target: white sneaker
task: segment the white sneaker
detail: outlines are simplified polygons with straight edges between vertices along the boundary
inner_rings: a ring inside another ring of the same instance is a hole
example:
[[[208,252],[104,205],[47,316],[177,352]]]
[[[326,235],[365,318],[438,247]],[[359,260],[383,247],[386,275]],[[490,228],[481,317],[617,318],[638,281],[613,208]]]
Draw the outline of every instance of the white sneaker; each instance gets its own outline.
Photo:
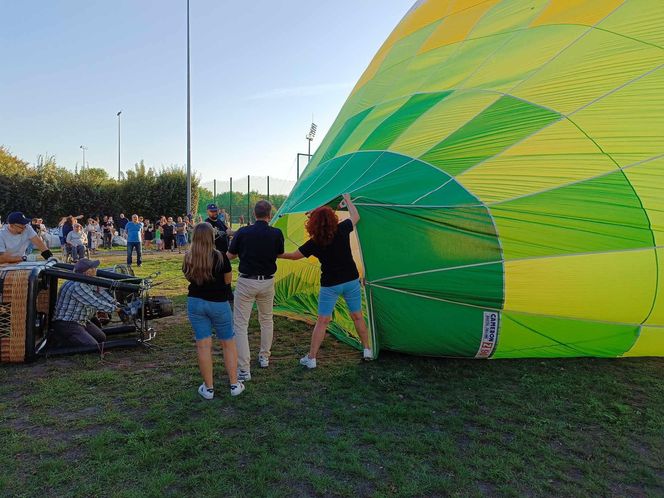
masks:
[[[306,355],[304,357],[300,359],[300,364],[310,369],[316,368],[316,359],[314,359],[308,357],[310,356]]]
[[[214,389],[212,388],[208,388],[205,383],[204,383],[199,386],[198,390],[198,394],[202,397],[207,400],[209,400],[213,399],[214,395]]]
[[[242,382],[251,380],[251,376],[250,371],[238,370],[238,380]]]
[[[267,356],[259,355],[258,358],[259,366],[262,368],[267,368],[269,365],[269,357]]]
[[[365,348],[363,352],[363,360],[366,361],[370,361],[374,359],[373,356],[372,350],[367,348]]]
[[[231,396],[237,396],[241,394],[245,389],[245,387],[241,380],[240,382],[239,379],[236,384],[231,385],[230,390]]]

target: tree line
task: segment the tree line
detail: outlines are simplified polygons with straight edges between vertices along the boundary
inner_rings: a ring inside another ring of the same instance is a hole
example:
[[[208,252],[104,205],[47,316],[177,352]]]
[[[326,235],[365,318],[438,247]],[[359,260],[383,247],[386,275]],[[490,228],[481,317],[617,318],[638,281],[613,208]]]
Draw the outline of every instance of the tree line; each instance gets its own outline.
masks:
[[[116,220],[121,212],[128,217],[135,213],[152,220],[162,215],[175,216],[186,214],[186,173],[184,168],[173,166],[159,170],[146,166],[142,160],[131,170],[126,171],[120,181],[110,177],[103,168],[87,168],[74,173],[58,165],[54,156],[40,156],[34,166],[12,154],[4,147],[0,145],[0,217],[5,218],[11,211],[22,211],[27,217],[42,217],[48,226],[54,226],[62,216],[82,214],[86,217],[112,215]],[[254,191],[248,193],[236,191],[219,193],[215,197],[211,191],[200,186],[200,179],[194,175],[192,179],[192,205],[197,207],[196,211],[205,217],[207,204],[214,203],[226,209],[236,223],[242,215],[247,222],[251,221],[253,206],[259,199],[268,199],[277,211],[286,199],[287,195],[267,195]]]
[[[153,220],[161,215],[176,216],[186,213],[186,171],[174,165],[159,170],[145,165],[143,161],[135,165],[133,170],[128,170],[120,181],[110,177],[106,171],[100,168],[87,168],[75,173],[57,165],[54,156],[40,156],[36,164],[32,165],[9,152],[5,147],[0,146],[0,215],[4,219],[11,211],[22,211],[27,217],[41,217],[49,227],[55,225],[62,216],[83,214],[85,217],[111,215],[117,218],[121,212],[128,216],[135,213]],[[192,180],[192,206],[198,205],[200,179],[194,176]]]

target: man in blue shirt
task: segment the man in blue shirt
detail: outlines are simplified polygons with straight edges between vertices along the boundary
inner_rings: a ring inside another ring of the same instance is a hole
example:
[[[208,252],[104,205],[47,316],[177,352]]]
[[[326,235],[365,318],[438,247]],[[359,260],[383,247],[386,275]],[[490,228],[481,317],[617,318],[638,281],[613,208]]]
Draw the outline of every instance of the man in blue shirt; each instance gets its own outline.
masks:
[[[127,223],[125,228],[127,235],[127,264],[131,266],[132,264],[132,260],[133,250],[136,249],[137,255],[137,266],[142,267],[142,241],[143,223],[138,222],[138,215],[134,214],[132,217],[132,221]]]

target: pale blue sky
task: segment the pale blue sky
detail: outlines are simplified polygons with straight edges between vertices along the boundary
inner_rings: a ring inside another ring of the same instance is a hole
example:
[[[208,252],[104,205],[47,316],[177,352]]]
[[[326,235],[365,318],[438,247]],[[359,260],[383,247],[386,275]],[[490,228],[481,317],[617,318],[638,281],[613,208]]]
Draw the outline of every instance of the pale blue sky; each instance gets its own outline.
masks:
[[[86,162],[117,176],[117,110],[122,110],[122,169],[142,159],[151,166],[186,164],[186,0],[0,0],[3,25],[0,35],[0,53],[3,69],[0,79],[0,143],[25,160],[35,163],[38,154],[54,154],[59,164],[72,169],[83,161],[80,145],[87,145]],[[259,0],[253,1],[191,0],[192,167],[206,180],[251,174],[295,179],[295,152],[306,152],[306,136],[312,114],[319,127],[314,147],[320,142],[352,88],[384,40],[408,10],[414,0]]]

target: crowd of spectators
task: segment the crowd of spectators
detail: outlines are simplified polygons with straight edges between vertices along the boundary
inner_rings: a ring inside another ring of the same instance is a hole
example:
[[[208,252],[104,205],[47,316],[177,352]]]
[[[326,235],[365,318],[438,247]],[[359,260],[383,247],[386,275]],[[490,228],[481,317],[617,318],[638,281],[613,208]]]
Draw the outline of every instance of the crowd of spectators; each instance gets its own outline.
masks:
[[[156,240],[158,251],[185,251],[182,270],[188,282],[187,312],[194,332],[200,372],[203,380],[197,391],[206,400],[214,398],[212,347],[212,332],[221,341],[232,397],[245,391],[244,382],[251,380],[251,356],[248,337],[248,326],[253,308],[257,308],[261,335],[258,364],[261,369],[269,367],[273,337],[274,280],[278,259],[298,260],[314,256],[321,262],[321,272],[317,320],[313,330],[309,352],[298,362],[309,369],[317,368],[317,356],[339,298],[343,296],[363,347],[363,359],[372,360],[373,352],[362,308],[362,294],[360,276],[352,254],[350,236],[361,217],[347,192],[338,208],[348,210],[348,219],[341,222],[332,207],[323,206],[310,211],[304,227],[311,238],[294,251],[285,252],[284,236],[280,229],[270,225],[273,211],[269,201],[259,200],[254,207],[255,223],[240,228],[235,232],[227,225],[225,212],[212,203],[207,206],[207,218],[187,216],[162,216],[154,223],[134,213],[129,221],[122,213],[116,224],[111,216],[105,216],[102,221],[89,217],[85,230],[78,221],[83,216],[68,216],[60,222],[62,242],[68,246],[75,263],[73,270],[93,277],[100,262],[85,257],[85,245],[89,243],[87,233],[103,241],[116,235],[125,241],[127,248],[127,264],[131,266],[134,251],[137,256],[137,265],[142,266],[142,245]],[[53,325],[58,338],[65,343],[94,346],[105,341],[105,333],[90,320],[90,308],[112,313],[117,307],[114,297],[72,280],[63,285],[57,300]],[[13,263],[27,260],[26,251],[30,242],[39,249],[47,262],[52,256],[39,235],[43,225],[37,217],[31,221],[19,212],[9,214],[6,227],[0,228],[0,263]],[[232,272],[230,261],[239,258],[238,275],[234,292],[231,288]]]
[[[204,220],[201,215],[161,216],[154,221],[135,214],[129,218],[121,212],[117,219],[112,215],[96,216],[85,218],[83,214],[63,216],[55,227],[49,229],[41,218],[31,218],[30,227],[43,243],[46,248],[56,247],[59,239],[59,245],[65,253],[70,255],[74,263],[85,256],[97,254],[100,249],[110,249],[114,246],[127,247],[128,263],[131,264],[132,254],[136,251],[139,267],[142,261],[142,251],[168,251],[181,253],[185,251],[190,243],[194,226]],[[214,205],[209,205],[213,210],[208,210],[208,221],[214,212],[220,223],[230,225],[229,217],[223,208],[219,209]],[[37,247],[34,242],[30,241],[25,254],[31,254]],[[0,228],[3,222],[0,218]]]

